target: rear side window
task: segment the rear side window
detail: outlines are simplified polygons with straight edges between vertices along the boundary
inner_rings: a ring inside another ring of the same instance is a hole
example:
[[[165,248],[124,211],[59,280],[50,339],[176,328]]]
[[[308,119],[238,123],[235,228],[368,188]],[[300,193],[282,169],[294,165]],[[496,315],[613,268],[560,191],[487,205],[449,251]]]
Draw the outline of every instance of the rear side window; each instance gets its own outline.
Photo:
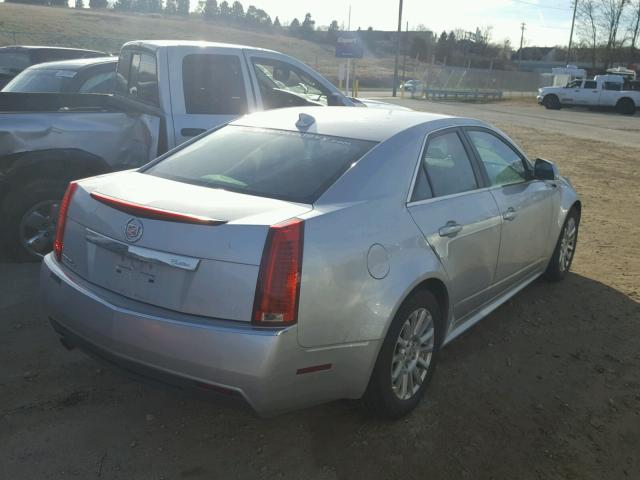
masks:
[[[247,113],[247,101],[244,83],[244,78],[239,57],[235,55],[191,54],[184,57],[182,66],[185,107],[187,114],[215,114],[238,115]]]
[[[334,137],[291,131],[251,128],[231,125],[220,129],[148,168],[145,173],[187,183],[255,195],[311,204],[355,162],[374,146],[376,142]]]
[[[423,162],[429,181],[434,196],[442,196],[454,194],[476,189],[478,185],[469,157],[457,133],[452,132],[439,135],[429,141],[423,158]]]

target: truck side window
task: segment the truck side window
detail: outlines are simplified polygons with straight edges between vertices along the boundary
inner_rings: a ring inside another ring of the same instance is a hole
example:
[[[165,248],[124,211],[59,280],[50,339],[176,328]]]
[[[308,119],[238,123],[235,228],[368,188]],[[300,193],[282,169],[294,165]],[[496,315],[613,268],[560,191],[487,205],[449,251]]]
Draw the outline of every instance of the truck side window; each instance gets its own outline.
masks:
[[[254,58],[252,61],[255,74],[258,82],[264,108],[267,109],[309,105],[327,105],[328,91],[317,81],[301,70],[288,63],[276,60],[264,58]]]
[[[186,114],[214,114],[239,115],[247,112],[247,100],[243,74],[239,57],[235,55],[207,54],[189,54],[184,57],[182,65],[183,85]]]
[[[597,82],[595,81],[585,81],[584,84],[583,88],[586,89],[597,89]]]
[[[140,55],[139,68],[137,78],[137,95],[140,100],[151,104],[158,105],[159,101],[157,73],[157,64],[155,56],[147,52],[143,52],[138,55]]]
[[[117,67],[116,90],[118,94],[134,97],[144,102],[155,105],[159,104],[158,84],[157,75],[157,63],[154,55],[146,52],[134,52],[128,51],[121,54]]]

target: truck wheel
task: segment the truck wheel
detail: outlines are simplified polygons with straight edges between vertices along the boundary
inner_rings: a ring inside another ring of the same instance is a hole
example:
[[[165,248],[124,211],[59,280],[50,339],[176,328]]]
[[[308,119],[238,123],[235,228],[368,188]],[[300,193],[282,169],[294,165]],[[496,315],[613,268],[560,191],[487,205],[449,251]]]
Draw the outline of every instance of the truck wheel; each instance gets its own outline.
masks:
[[[59,204],[64,194],[66,186],[65,182],[53,180],[37,180],[20,189],[14,190],[7,194],[3,206],[3,210],[6,221],[6,227],[2,233],[2,239],[11,258],[16,261],[38,261],[51,250],[55,234]]]
[[[547,109],[556,110],[560,110],[561,108],[561,104],[558,97],[554,94],[550,94],[550,95],[545,96],[543,100],[543,104]]]
[[[397,419],[411,412],[419,403],[429,382],[433,375],[438,357],[441,319],[441,314],[438,303],[433,295],[426,290],[416,292],[409,296],[401,306],[393,320],[383,343],[366,391],[362,399],[365,407],[375,416],[390,419]]]
[[[621,114],[626,115],[634,115],[636,110],[636,106],[634,102],[629,98],[623,98],[618,101],[616,105],[616,111]]]

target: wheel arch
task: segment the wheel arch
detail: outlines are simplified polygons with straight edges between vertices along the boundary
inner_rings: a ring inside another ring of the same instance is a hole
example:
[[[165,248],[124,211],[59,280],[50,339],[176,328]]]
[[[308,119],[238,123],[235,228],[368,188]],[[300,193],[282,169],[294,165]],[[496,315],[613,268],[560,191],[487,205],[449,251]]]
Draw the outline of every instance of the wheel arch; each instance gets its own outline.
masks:
[[[0,175],[2,179],[3,187],[0,196],[0,202],[7,193],[37,180],[52,180],[69,181],[108,172],[111,170],[108,163],[102,158],[85,150],[70,148],[50,149],[13,153],[0,158]]]

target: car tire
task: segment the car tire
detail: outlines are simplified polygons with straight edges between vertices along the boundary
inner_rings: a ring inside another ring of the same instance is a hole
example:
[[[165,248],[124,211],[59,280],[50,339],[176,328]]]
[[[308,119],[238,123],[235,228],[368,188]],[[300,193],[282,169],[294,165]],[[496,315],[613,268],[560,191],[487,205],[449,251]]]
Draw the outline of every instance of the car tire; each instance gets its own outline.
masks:
[[[559,281],[564,279],[570,269],[575,253],[577,245],[580,216],[576,209],[572,208],[567,215],[555,247],[554,252],[551,258],[544,274],[545,279],[552,281]]]
[[[38,180],[28,184],[24,187],[9,192],[4,200],[2,209],[5,220],[5,227],[2,231],[2,241],[11,259],[18,262],[38,261],[50,250],[54,239],[58,205],[64,194],[66,186],[66,182],[54,180]],[[35,238],[38,236],[38,245],[43,248],[28,248],[26,238]]]
[[[636,106],[632,99],[628,98],[623,98],[618,101],[616,105],[616,111],[621,114],[626,115],[634,115],[636,110]]]
[[[543,100],[543,104],[547,109],[554,110],[560,110],[561,108],[561,104],[558,97],[554,94],[550,94],[550,95],[545,96]]]
[[[379,353],[366,391],[362,399],[365,408],[375,417],[387,419],[398,419],[410,413],[419,403],[436,367],[441,339],[442,314],[438,302],[431,292],[425,289],[414,292],[404,302],[393,319]],[[421,332],[423,340],[418,339]]]

